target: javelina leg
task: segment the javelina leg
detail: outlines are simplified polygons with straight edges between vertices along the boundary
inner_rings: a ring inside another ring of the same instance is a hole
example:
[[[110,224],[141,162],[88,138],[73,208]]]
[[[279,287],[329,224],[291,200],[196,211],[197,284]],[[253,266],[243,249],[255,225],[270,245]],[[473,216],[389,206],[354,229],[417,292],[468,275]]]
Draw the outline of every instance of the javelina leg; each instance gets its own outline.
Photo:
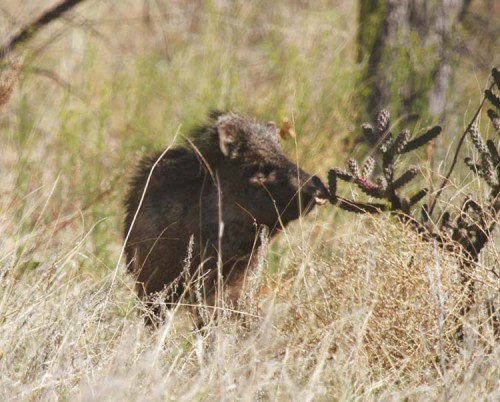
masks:
[[[222,316],[229,317],[238,317],[238,302],[243,292],[249,271],[247,263],[240,262],[232,265],[230,269],[223,268],[222,277],[222,283],[218,284],[217,276],[218,276],[216,269],[204,282],[205,294],[205,305],[202,307],[203,311],[198,311],[198,316],[196,320],[196,324],[198,328],[202,328],[209,322]],[[222,287],[220,291],[218,287]]]

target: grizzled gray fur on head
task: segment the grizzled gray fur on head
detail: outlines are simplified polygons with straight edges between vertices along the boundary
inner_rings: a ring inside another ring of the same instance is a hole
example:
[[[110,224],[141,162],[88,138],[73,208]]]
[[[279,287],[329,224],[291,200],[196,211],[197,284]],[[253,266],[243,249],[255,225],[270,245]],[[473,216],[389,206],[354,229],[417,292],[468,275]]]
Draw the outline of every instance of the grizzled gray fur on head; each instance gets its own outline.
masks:
[[[267,226],[271,236],[275,235],[289,222],[310,211],[315,204],[322,204],[328,196],[327,191],[319,179],[311,176],[300,169],[285,156],[280,145],[274,123],[264,123],[239,114],[213,112],[208,123],[192,132],[184,144],[168,150],[154,168],[146,189],[146,182],[155,163],[161,154],[153,155],[142,160],[133,179],[126,200],[125,235],[128,239],[125,246],[128,270],[135,275],[138,294],[144,299],[172,284],[166,303],[176,303],[185,290],[186,271],[192,275],[196,272],[204,277],[203,290],[208,304],[213,303],[217,279],[217,265],[220,260],[226,298],[234,303],[238,300],[246,273],[252,269],[260,242],[258,234],[263,225]],[[190,238],[194,240],[189,268],[184,270]],[[144,199],[139,209],[140,201],[144,191]]]

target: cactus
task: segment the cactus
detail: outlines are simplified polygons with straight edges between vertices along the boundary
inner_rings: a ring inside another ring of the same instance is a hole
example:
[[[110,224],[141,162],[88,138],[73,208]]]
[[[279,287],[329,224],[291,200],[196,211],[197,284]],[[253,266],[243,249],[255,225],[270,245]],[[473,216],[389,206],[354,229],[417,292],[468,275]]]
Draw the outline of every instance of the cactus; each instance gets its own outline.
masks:
[[[418,166],[411,166],[403,173],[396,177],[395,158],[420,148],[440,135],[443,129],[439,126],[430,127],[421,135],[413,139],[409,130],[403,129],[395,139],[390,131],[390,114],[386,109],[379,113],[375,127],[369,123],[361,126],[364,136],[379,150],[377,157],[381,158],[382,175],[371,179],[377,162],[371,155],[366,159],[361,170],[354,158],[348,161],[349,172],[339,168],[331,169],[329,173],[330,201],[344,210],[359,213],[376,213],[389,212],[410,225],[423,239],[435,241],[442,247],[456,256],[459,262],[465,299],[461,312],[464,316],[472,305],[474,290],[470,276],[471,268],[476,267],[481,252],[491,238],[491,233],[500,214],[500,151],[492,140],[484,140],[478,128],[477,119],[484,104],[488,101],[495,109],[500,109],[500,97],[494,92],[500,89],[500,71],[496,68],[491,71],[492,82],[475,114],[460,139],[449,171],[435,195],[429,208],[425,203],[420,207],[420,217],[415,217],[410,209],[423,200],[428,193],[427,189],[423,188],[410,197],[400,194],[404,189],[418,174],[419,170]],[[469,196],[465,197],[459,212],[455,217],[447,211],[442,211],[440,219],[434,217],[434,207],[451,175],[458,157],[458,152],[468,134],[479,155],[478,161],[468,156],[463,162],[490,187],[490,194],[486,201],[478,203]],[[365,194],[370,197],[385,200],[385,203],[361,202],[342,198],[337,195],[337,179],[347,182],[352,182]],[[488,109],[487,114],[496,132],[500,134],[500,117],[496,110]],[[462,324],[457,324],[457,335],[461,338],[463,334]]]
[[[496,112],[491,109],[490,108],[487,112],[487,114],[491,121],[497,133],[499,133],[500,131],[500,117]]]
[[[426,144],[430,141],[437,137],[441,133],[442,129],[440,126],[434,126],[426,131],[425,133],[411,141],[409,141],[401,152],[402,154],[410,152]]]
[[[500,97],[493,93],[492,90],[489,89],[485,91],[485,95],[488,100],[498,109],[500,109]]]

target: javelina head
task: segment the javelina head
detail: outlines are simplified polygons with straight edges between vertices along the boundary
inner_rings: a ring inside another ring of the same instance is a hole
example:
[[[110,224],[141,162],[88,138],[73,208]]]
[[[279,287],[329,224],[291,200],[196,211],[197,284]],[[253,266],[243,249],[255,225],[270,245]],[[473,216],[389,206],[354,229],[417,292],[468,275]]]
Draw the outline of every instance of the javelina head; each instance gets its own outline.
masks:
[[[218,115],[216,122],[216,127],[220,150],[223,156],[223,161],[219,165],[218,170],[221,176],[221,184],[226,202],[234,202],[242,209],[242,213],[248,213],[259,224],[265,224],[273,228],[298,218],[302,214],[309,212],[317,204],[323,204],[328,197],[328,192],[318,177],[307,174],[285,156],[279,142],[275,124],[258,122],[247,117],[231,113]]]

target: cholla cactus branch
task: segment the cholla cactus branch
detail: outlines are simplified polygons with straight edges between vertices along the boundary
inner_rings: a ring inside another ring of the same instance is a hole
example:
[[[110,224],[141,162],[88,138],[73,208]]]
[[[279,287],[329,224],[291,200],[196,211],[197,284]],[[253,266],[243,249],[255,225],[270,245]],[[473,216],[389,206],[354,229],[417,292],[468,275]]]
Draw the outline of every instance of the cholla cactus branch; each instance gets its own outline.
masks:
[[[388,187],[388,185],[387,181],[384,176],[379,176],[378,178],[377,176],[376,182],[377,186],[385,191]]]
[[[390,121],[390,112],[385,109],[383,109],[379,114],[377,118],[377,130],[381,136],[385,132],[389,129]]]
[[[491,89],[489,89],[485,91],[485,96],[490,102],[493,105],[498,109],[500,109],[500,97],[499,97],[493,93]]]
[[[359,188],[366,194],[372,197],[377,198],[383,199],[386,198],[386,192],[378,186],[367,179],[365,178],[360,178],[362,177],[356,179],[356,183]]]
[[[441,230],[449,230],[453,228],[453,225],[451,220],[451,216],[449,212],[445,211],[443,214],[441,221]]]
[[[485,93],[480,105],[460,138],[450,167],[432,201],[430,208],[424,204],[421,209],[421,217],[419,221],[412,216],[411,207],[420,202],[428,193],[427,189],[422,189],[410,198],[400,194],[402,189],[417,176],[419,170],[418,166],[412,166],[395,180],[395,157],[417,149],[437,137],[443,131],[439,125],[428,129],[424,133],[411,141],[409,130],[402,130],[395,139],[389,131],[389,113],[384,110],[378,115],[376,130],[370,125],[363,125],[363,131],[372,143],[377,143],[380,154],[383,176],[373,181],[369,180],[376,162],[371,156],[365,161],[361,174],[357,163],[353,159],[348,162],[350,174],[339,169],[345,181],[354,181],[361,191],[369,196],[385,200],[386,204],[375,204],[351,201],[336,196],[331,199],[344,210],[360,213],[371,213],[390,212],[409,225],[426,240],[434,240],[444,249],[456,256],[459,263],[461,280],[464,290],[464,302],[460,312],[464,315],[471,309],[474,296],[474,289],[471,273],[479,259],[479,255],[491,238],[491,232],[496,225],[500,209],[500,152],[493,140],[483,141],[476,123],[484,103],[488,101],[500,109],[500,99],[493,91],[495,85],[500,87],[500,70],[492,70],[493,82]],[[467,197],[461,207],[458,216],[452,217],[449,212],[444,211],[441,219],[433,219],[433,213],[436,203],[449,179],[458,160],[459,152],[468,133],[481,159],[475,162],[471,157],[465,158],[465,163],[474,173],[483,178],[491,189],[488,199],[481,204]],[[500,132],[500,117],[497,112],[490,109],[487,114],[496,130]],[[463,325],[457,324],[457,334],[460,339],[463,335]],[[330,181],[331,192],[336,190],[336,178]]]
[[[335,174],[335,176],[344,181],[349,182],[353,181],[354,179],[353,175],[352,175],[345,170],[340,168],[335,168],[331,170],[330,169],[330,174]]]
[[[465,199],[462,206],[462,211],[464,212],[468,212],[466,211],[470,210],[474,211],[477,214],[482,215],[484,211],[483,212],[483,207],[476,202],[476,201],[472,199],[470,195],[468,195]]]
[[[496,112],[491,109],[490,108],[487,112],[487,114],[491,121],[496,132],[499,133],[500,133],[500,117]]]
[[[387,152],[392,156],[398,155],[402,153],[406,146],[410,137],[410,132],[407,128],[401,131],[401,132],[392,143],[390,147]]]
[[[468,157],[467,156],[464,160],[465,164],[472,170],[472,172],[481,176],[482,176],[483,173],[480,165],[474,162],[473,162],[472,158]]]
[[[383,141],[380,147],[380,151],[384,154],[388,155],[387,156],[392,158],[394,156],[389,153],[389,151],[390,149],[393,144],[394,141],[392,137],[392,133],[388,132],[387,132]]]
[[[497,149],[496,148],[495,143],[490,139],[491,140],[487,140],[486,145],[488,149],[490,155],[494,164],[495,166],[496,164],[497,169],[500,168],[500,155]]]
[[[406,185],[412,180],[415,178],[418,173],[419,170],[417,166],[411,166],[407,171],[392,183],[389,185],[389,189],[396,190]]]
[[[361,177],[365,178],[369,178],[372,174],[374,170],[375,166],[375,160],[373,157],[369,156],[370,157],[367,157],[364,163],[361,173]]]
[[[349,159],[348,162],[348,167],[353,177],[354,176],[356,178],[360,176],[359,166],[358,166],[357,162],[353,159]]]
[[[420,221],[413,217],[411,207],[421,201],[427,193],[426,189],[419,190],[412,198],[401,196],[400,191],[417,176],[419,170],[418,166],[412,166],[395,180],[395,157],[417,149],[437,137],[443,131],[439,125],[428,129],[423,134],[410,141],[410,132],[403,129],[395,139],[389,131],[389,113],[384,110],[378,115],[376,130],[370,125],[363,125],[363,131],[370,141],[379,145],[383,176],[377,178],[374,183],[370,178],[375,162],[371,157],[365,161],[360,175],[357,163],[353,160],[349,160],[349,169],[352,174],[343,177],[353,178],[356,184],[366,195],[388,201],[385,205],[355,202],[335,197],[335,203],[345,210],[361,213],[375,213],[387,211],[395,215],[421,235],[424,240],[434,240],[444,249],[456,256],[459,263],[461,280],[464,290],[464,302],[460,309],[463,316],[472,308],[474,289],[471,273],[479,259],[479,255],[491,238],[491,232],[495,227],[500,210],[500,153],[493,140],[486,141],[482,138],[476,123],[484,103],[488,101],[500,109],[500,99],[493,91],[495,85],[500,88],[500,71],[495,68],[492,72],[493,82],[485,93],[480,105],[460,138],[450,167],[429,208],[424,204],[421,209],[421,217]],[[465,163],[474,173],[483,178],[491,189],[489,198],[481,204],[468,197],[464,200],[459,213],[454,219],[446,210],[439,221],[433,218],[433,212],[437,202],[455,167],[461,147],[468,133],[481,159],[475,162],[471,157],[465,158]],[[496,111],[489,110],[488,115],[496,131],[500,132],[500,118]],[[463,324],[457,323],[457,336],[463,339]],[[336,182],[329,185],[336,190]]]
[[[388,162],[389,163],[384,163],[385,167],[384,165],[383,170],[384,176],[388,183],[388,185],[393,182],[394,174],[394,168],[393,164]]]
[[[409,141],[401,152],[403,154],[414,150],[422,146],[439,136],[442,130],[441,126],[434,126],[426,131],[425,133],[411,141]]]
[[[403,129],[395,139],[389,131],[389,113],[385,110],[378,115],[376,130],[369,124],[362,125],[363,131],[370,141],[379,147],[383,176],[371,182],[370,177],[376,164],[373,157],[366,158],[362,170],[352,158],[348,163],[350,173],[340,169],[332,170],[329,176],[330,191],[333,195],[331,201],[344,210],[359,213],[373,213],[390,212],[414,229],[426,241],[435,241],[444,249],[456,256],[459,263],[461,280],[464,290],[464,302],[460,312],[463,316],[471,309],[474,296],[474,289],[471,273],[477,262],[480,254],[491,237],[491,232],[494,228],[500,211],[500,153],[493,140],[484,141],[481,136],[476,123],[483,104],[488,101],[498,108],[500,100],[492,91],[493,83],[482,100],[481,104],[460,139],[450,168],[435,196],[430,207],[422,205],[420,221],[413,217],[412,207],[423,200],[428,193],[427,189],[421,189],[411,197],[403,197],[400,193],[405,186],[417,176],[419,170],[418,166],[411,166],[395,180],[395,157],[420,148],[438,136],[443,131],[440,126],[429,128],[421,135],[410,141],[410,131]],[[474,161],[471,157],[465,158],[465,163],[474,173],[483,178],[491,189],[490,197],[484,204],[480,204],[467,197],[462,205],[458,216],[453,217],[446,210],[439,221],[433,218],[434,207],[458,160],[458,153],[468,133],[480,156],[480,161]],[[345,181],[354,181],[358,188],[366,195],[387,201],[383,205],[346,200],[335,195],[337,188],[337,175]],[[500,118],[495,111],[489,110],[488,115],[496,130],[500,131]],[[458,323],[457,337],[463,338],[463,326]],[[495,74],[500,75],[497,69]]]
[[[481,156],[481,161],[482,175],[484,179],[490,187],[494,188],[500,185],[497,176],[497,170],[493,164],[492,159],[488,153],[483,153]]]
[[[410,215],[410,207],[411,207],[409,198],[407,197],[402,197],[401,202],[401,209],[404,214],[409,215]]]
[[[495,85],[496,85],[499,90],[500,88],[500,70],[496,68],[493,68],[491,72],[492,77]]]
[[[330,199],[331,204],[335,204],[337,200],[337,175],[335,169],[331,169],[328,173],[328,180]]]
[[[473,143],[476,148],[480,153],[480,154],[487,153],[488,151],[486,145],[481,136],[478,130],[477,123],[473,123],[470,127],[468,131],[469,133]]]
[[[410,205],[411,206],[412,206],[421,201],[428,193],[428,189],[426,188],[424,188],[411,197],[409,201]]]

